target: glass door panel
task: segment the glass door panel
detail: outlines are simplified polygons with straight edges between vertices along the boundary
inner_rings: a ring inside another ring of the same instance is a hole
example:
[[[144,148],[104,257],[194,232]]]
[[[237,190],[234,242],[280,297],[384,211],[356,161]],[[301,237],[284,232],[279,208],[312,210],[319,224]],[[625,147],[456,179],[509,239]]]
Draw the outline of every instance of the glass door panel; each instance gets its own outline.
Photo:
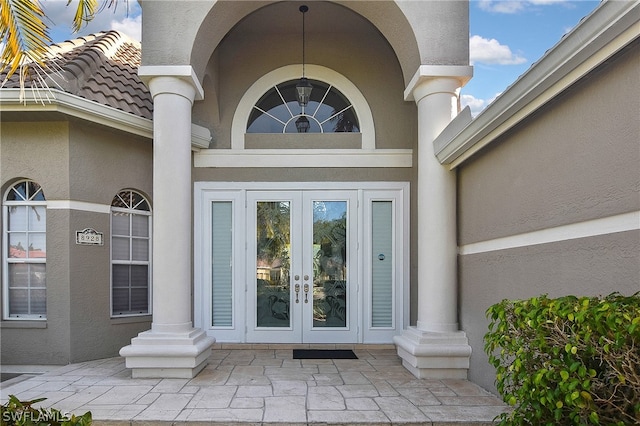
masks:
[[[312,278],[311,282],[310,309],[305,308],[303,330],[304,341],[312,343],[352,343],[358,341],[357,312],[358,281],[357,230],[357,191],[304,191],[303,196],[303,267],[305,271],[305,279],[308,270]]]
[[[358,270],[356,256],[357,227],[350,223],[356,216],[351,210],[357,207],[357,195],[355,191],[322,192],[310,191],[251,191],[247,193],[248,217],[248,301],[247,342],[313,343],[340,343],[357,342],[356,314],[357,304],[357,286],[353,285]]]
[[[256,206],[256,257],[255,261],[256,269],[255,273],[256,281],[256,327],[291,327],[290,308],[290,274],[291,260],[290,256],[291,242],[291,201],[257,201]]]
[[[313,205],[313,286],[313,327],[346,327],[347,319],[347,285],[348,281],[347,242],[347,201],[311,201]]]

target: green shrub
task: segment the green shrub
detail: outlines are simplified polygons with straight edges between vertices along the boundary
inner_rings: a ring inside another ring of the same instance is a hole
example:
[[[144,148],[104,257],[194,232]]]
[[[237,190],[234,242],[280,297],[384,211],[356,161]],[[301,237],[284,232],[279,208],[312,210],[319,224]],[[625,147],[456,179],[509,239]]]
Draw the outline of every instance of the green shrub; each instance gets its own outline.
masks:
[[[81,416],[77,416],[61,412],[55,409],[35,408],[32,405],[47,399],[41,398],[29,401],[21,401],[13,395],[9,395],[9,401],[0,407],[0,425],[15,426],[89,426],[92,422],[91,412],[87,412]]]
[[[640,424],[640,293],[627,297],[616,293],[603,298],[569,296],[553,299],[543,296],[520,301],[505,300],[488,308],[489,331],[485,336],[485,351],[489,356],[489,361],[496,369],[496,385],[505,402],[514,406],[514,411],[500,415],[501,424],[517,425]]]

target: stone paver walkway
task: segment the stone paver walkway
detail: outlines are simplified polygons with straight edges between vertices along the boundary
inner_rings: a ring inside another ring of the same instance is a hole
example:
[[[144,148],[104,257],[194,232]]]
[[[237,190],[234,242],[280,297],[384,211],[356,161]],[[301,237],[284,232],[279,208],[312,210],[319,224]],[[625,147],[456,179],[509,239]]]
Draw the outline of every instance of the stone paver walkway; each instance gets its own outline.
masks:
[[[133,379],[122,358],[113,358],[68,365],[28,379],[3,385],[0,397],[4,404],[11,393],[22,400],[47,397],[40,405],[78,414],[91,410],[95,424],[177,424],[191,422],[212,425],[236,423],[301,425],[310,424],[357,424],[484,425],[493,424],[494,417],[506,409],[505,405],[491,393],[466,380],[449,380],[417,379],[403,367],[394,350],[359,347],[355,350],[359,360],[293,360],[291,349],[225,349],[221,347],[213,350],[208,366],[194,379]]]

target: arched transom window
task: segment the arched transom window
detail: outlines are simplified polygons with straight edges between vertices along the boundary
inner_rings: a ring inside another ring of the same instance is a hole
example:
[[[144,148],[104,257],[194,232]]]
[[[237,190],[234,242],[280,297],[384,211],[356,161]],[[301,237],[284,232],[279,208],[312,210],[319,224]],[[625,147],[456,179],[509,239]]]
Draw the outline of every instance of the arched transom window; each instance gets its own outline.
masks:
[[[274,86],[262,96],[254,106],[250,114],[247,125],[246,133],[324,133],[347,132],[360,132],[360,126],[357,115],[351,102],[338,90],[334,86],[318,80],[309,80],[313,88],[309,102],[306,106],[300,106],[296,99],[296,85],[299,80],[290,80]]]

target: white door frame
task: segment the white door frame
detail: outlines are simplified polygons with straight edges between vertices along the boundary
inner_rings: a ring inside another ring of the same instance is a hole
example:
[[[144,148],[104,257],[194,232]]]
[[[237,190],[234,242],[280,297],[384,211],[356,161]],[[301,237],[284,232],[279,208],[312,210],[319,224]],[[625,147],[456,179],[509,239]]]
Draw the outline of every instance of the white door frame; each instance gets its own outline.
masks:
[[[357,296],[358,302],[356,325],[358,329],[357,341],[348,343],[392,343],[393,336],[399,334],[409,323],[409,182],[207,182],[195,182],[194,187],[194,325],[203,330],[220,342],[247,342],[246,303],[247,282],[255,280],[255,275],[248,278],[246,264],[247,230],[247,191],[332,191],[349,190],[356,191],[359,208],[357,222],[358,269],[356,277],[361,288]],[[370,280],[371,248],[369,243],[371,222],[370,209],[362,208],[373,200],[387,200],[393,202],[394,210],[393,220],[395,248],[394,280],[394,311],[392,327],[372,327],[368,319],[370,312],[371,291],[367,284]],[[211,205],[213,201],[232,202],[234,227],[233,238],[233,264],[239,266],[233,268],[233,321],[231,326],[211,327],[211,264],[206,260],[211,258]]]

